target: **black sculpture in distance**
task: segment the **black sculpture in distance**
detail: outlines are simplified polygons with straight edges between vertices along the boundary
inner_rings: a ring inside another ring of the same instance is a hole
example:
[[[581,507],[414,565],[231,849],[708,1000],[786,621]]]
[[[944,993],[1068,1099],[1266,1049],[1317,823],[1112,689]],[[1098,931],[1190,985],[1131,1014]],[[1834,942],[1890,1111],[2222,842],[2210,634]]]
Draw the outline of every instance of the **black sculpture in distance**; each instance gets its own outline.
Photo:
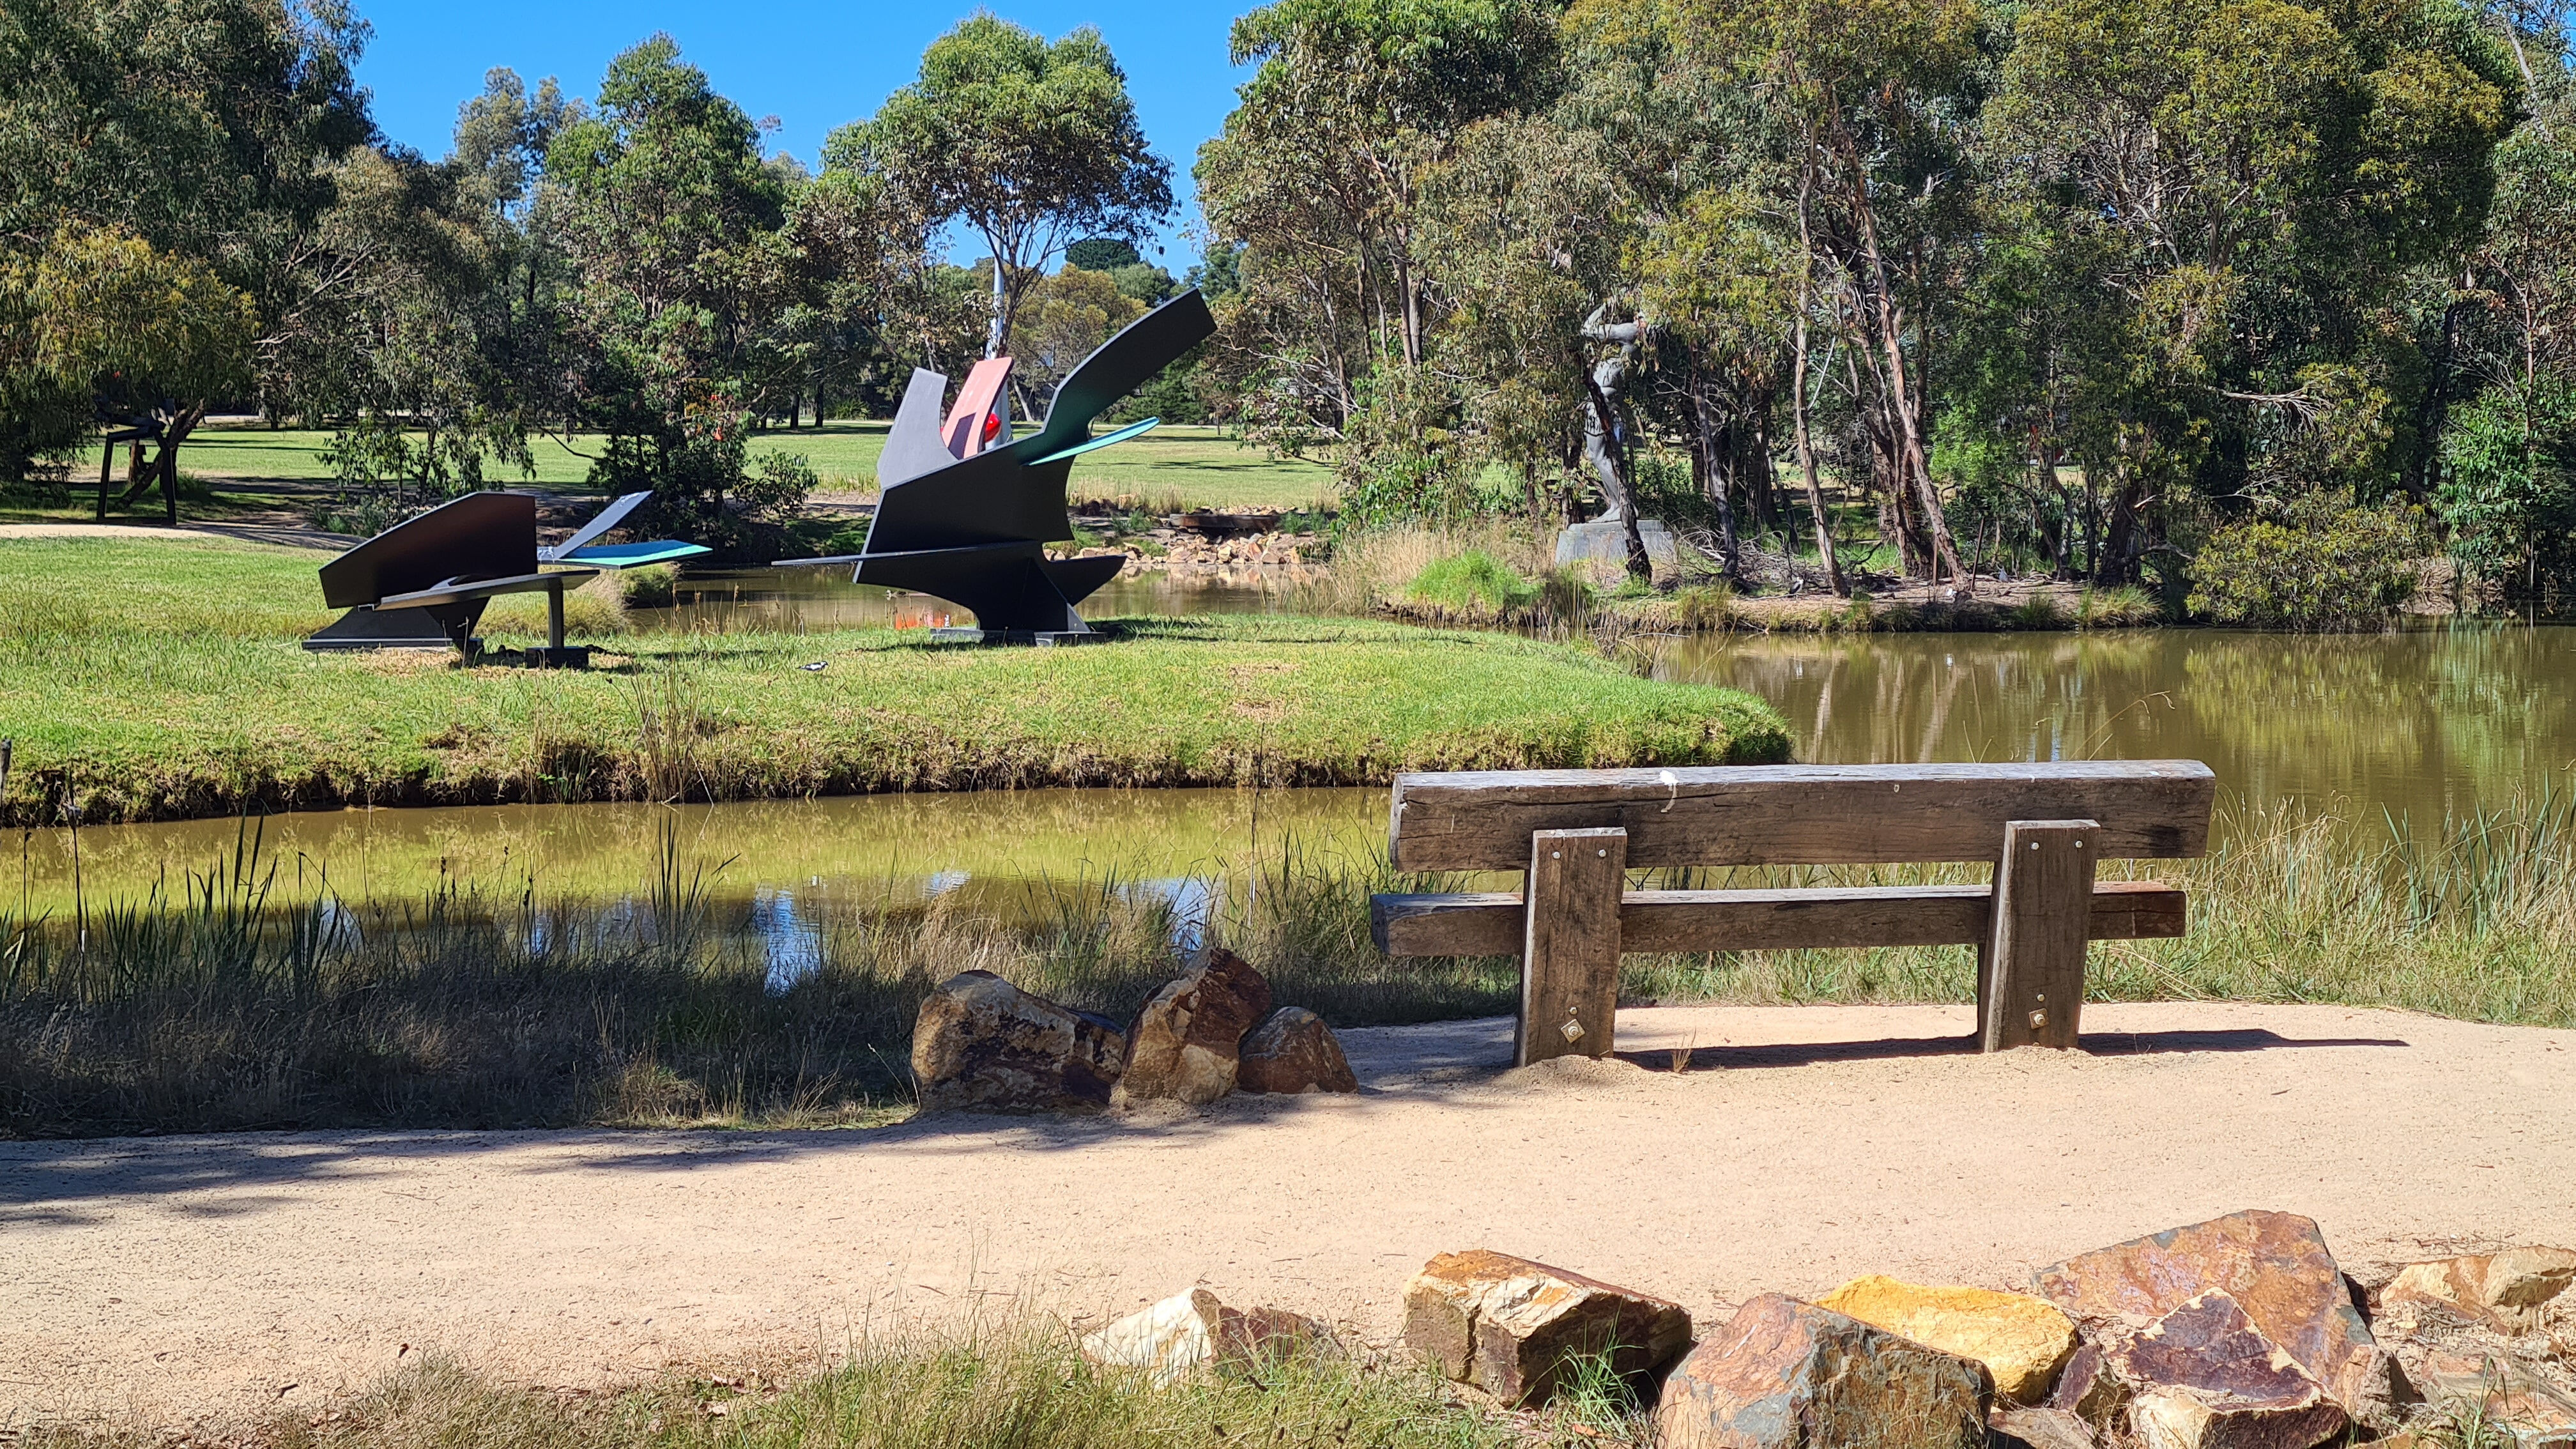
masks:
[[[960,396],[958,414],[941,423],[946,377],[926,370],[914,370],[877,465],[881,496],[860,554],[777,561],[780,567],[854,565],[853,582],[923,593],[953,602],[974,613],[986,642],[1074,643],[1098,637],[1075,609],[1080,601],[1117,576],[1119,558],[1048,559],[1043,545],[1073,538],[1065,488],[1074,457],[1141,434],[1160,420],[1149,419],[1094,439],[1089,430],[1097,416],[1213,333],[1216,327],[1202,296],[1194,289],[1162,304],[1118,333],[1082,362],[1055,392],[1043,424],[1030,436],[982,448],[1008,360],[981,363]]]

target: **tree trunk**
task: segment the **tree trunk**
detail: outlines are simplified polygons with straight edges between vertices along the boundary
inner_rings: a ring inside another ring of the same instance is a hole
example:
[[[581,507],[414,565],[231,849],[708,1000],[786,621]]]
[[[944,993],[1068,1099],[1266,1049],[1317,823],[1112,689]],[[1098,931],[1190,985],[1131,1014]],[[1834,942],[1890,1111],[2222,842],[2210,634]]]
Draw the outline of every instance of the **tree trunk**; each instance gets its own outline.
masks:
[[[1904,468],[1919,495],[1924,521],[1930,532],[1936,564],[1948,566],[1962,593],[1973,594],[1973,582],[1960,567],[1954,543],[1928,469],[1928,454],[1919,414],[1910,391],[1902,347],[1903,315],[1893,296],[1891,276],[1880,247],[1873,209],[1857,156],[1846,156],[1852,171],[1851,198],[1858,218],[1864,255],[1869,264],[1881,347],[1885,355],[1887,392],[1898,423]]]
[[[1703,388],[1695,381],[1690,393],[1696,426],[1693,463],[1700,491],[1714,503],[1720,527],[1720,559],[1723,576],[1732,582],[1740,578],[1740,546],[1732,500],[1732,460],[1721,457],[1721,440],[1713,418],[1714,410]]]
[[[1793,374],[1792,378],[1794,443],[1815,528],[1817,546],[1830,589],[1838,597],[1848,597],[1849,590],[1840,569],[1823,500],[1810,433],[1810,392],[1809,383],[1810,341],[1809,326],[1812,297],[1813,255],[1809,216],[1812,164],[1801,167],[1799,199],[1799,224],[1802,252],[1793,323]]]

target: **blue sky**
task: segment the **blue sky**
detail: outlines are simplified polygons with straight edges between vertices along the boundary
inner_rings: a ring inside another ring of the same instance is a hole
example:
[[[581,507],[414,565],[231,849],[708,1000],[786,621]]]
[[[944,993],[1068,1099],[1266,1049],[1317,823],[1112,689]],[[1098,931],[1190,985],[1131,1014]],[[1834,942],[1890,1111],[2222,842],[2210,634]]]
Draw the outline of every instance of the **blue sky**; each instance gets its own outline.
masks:
[[[568,94],[589,97],[612,56],[659,30],[673,35],[687,60],[708,72],[714,87],[754,116],[779,119],[769,143],[813,167],[829,130],[874,112],[888,93],[915,78],[920,55],[930,41],[978,7],[954,0],[917,4],[788,0],[752,5],[693,0],[436,0],[359,0],[360,13],[375,29],[358,76],[372,92],[377,123],[390,138],[435,158],[447,154],[458,105],[480,90],[486,69],[506,65],[533,83],[554,75]],[[1234,14],[1251,4],[1195,5],[1183,0],[1088,0],[1088,4],[1040,2],[986,7],[1051,39],[1085,23],[1100,28],[1125,70],[1150,144],[1173,164],[1182,208],[1166,227],[1162,263],[1177,275],[1197,257],[1180,230],[1197,215],[1188,202],[1188,171],[1199,144],[1219,130],[1245,74],[1226,65],[1226,35]]]

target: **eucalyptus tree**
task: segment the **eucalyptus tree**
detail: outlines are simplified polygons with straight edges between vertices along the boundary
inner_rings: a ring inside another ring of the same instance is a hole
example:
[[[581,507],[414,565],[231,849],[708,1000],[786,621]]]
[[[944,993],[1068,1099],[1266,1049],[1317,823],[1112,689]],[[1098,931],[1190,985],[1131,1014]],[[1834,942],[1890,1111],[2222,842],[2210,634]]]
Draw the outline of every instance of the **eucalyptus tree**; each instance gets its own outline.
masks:
[[[334,195],[332,164],[371,137],[364,96],[350,73],[367,31],[340,0],[10,0],[0,15],[0,243],[25,267],[91,275],[98,266],[140,269],[108,292],[141,296],[154,282],[197,270],[250,299],[254,321],[243,356],[218,367],[181,346],[191,363],[124,378],[115,397],[95,402],[150,411],[160,426],[157,457],[135,471],[129,497],[153,477],[174,483],[179,448],[213,405],[249,394],[280,350],[309,323],[313,301],[349,279],[307,267],[310,231]],[[85,431],[92,397],[67,415],[57,390],[50,411],[12,413],[0,422],[0,458]],[[47,265],[29,255],[58,244],[73,248]],[[170,337],[202,335],[195,322],[171,320]],[[92,378],[70,390],[95,392]]]
[[[2555,580],[2576,565],[2576,332],[2565,320],[2576,313],[2576,76],[2571,76],[2566,37],[2553,26],[2523,27],[2506,15],[2514,51],[2526,78],[2529,114],[2494,152],[2498,184],[2487,222],[2444,310],[2444,344],[2426,401],[2443,415],[2434,502],[2451,535],[2451,551],[2481,582],[2528,594],[2544,566]]]
[[[2509,53],[2458,0],[2403,7],[2290,4],[2283,0],[2039,0],[2019,10],[1984,120],[1986,157],[2023,223],[2022,243],[2056,255],[2085,312],[2062,370],[2068,449],[2108,506],[2096,578],[2137,581],[2161,514],[2192,510],[2201,496],[2272,498],[2331,482],[2365,495],[2406,474],[2389,451],[2431,443],[2404,433],[2425,380],[2420,347],[2397,307],[2418,268],[2452,266],[2481,223],[2493,183],[2490,154],[2520,83]]]
[[[1887,432],[1894,489],[1910,499],[1928,539],[1932,565],[1967,585],[1930,468],[1931,314],[1947,281],[1945,246],[1964,227],[1940,224],[1946,202],[1965,182],[1953,161],[1955,123],[1980,59],[1982,12],[1974,0],[1686,0],[1684,23],[1705,57],[1735,69],[1785,142],[1789,175],[1784,179],[1799,257],[1793,283],[1794,406],[1805,408],[1815,319],[1823,311],[1852,341],[1843,354],[1855,380],[1864,373]]]
[[[874,117],[832,132],[825,145],[825,168],[859,174],[881,173],[910,195],[913,208],[936,221],[962,220],[982,238],[995,262],[987,356],[998,354],[1027,287],[1068,244],[1095,236],[1141,241],[1171,209],[1170,164],[1149,150],[1120,66],[1096,28],[1081,27],[1054,42],[984,11],[964,21],[926,48],[916,81],[892,94]]]
[[[684,62],[670,37],[656,36],[618,56],[606,71],[591,112],[562,126],[546,151],[546,176],[563,194],[558,236],[578,280],[569,318],[579,346],[574,397],[583,419],[611,434],[608,453],[595,470],[612,487],[651,486],[675,523],[718,526],[721,495],[741,479],[745,365],[765,310],[763,248],[786,220],[790,185],[761,155],[758,127],[738,105],[714,92],[704,72]]]
[[[1554,85],[1555,36],[1551,7],[1536,0],[1278,0],[1238,18],[1230,36],[1233,62],[1258,65],[1219,135],[1201,147],[1193,175],[1216,247],[1234,252],[1238,289],[1226,316],[1223,348],[1254,433],[1295,447],[1313,438],[1338,440],[1355,414],[1374,404],[1398,434],[1414,438],[1455,407],[1446,387],[1421,373],[1446,299],[1426,256],[1431,176],[1465,147],[1473,122],[1526,108]]]

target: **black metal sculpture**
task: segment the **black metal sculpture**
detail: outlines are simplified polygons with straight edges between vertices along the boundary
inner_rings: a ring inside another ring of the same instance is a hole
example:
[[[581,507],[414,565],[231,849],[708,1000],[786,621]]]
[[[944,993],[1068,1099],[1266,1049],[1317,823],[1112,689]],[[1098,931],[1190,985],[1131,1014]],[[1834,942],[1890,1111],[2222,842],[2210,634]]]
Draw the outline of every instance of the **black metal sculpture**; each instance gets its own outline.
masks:
[[[878,464],[880,499],[860,554],[778,561],[778,566],[854,565],[853,582],[931,594],[973,611],[987,642],[1071,643],[1096,638],[1075,605],[1118,575],[1121,558],[1049,559],[1044,544],[1073,538],[1065,487],[1074,457],[1139,435],[1160,421],[1152,418],[1094,439],[1089,428],[1098,415],[1214,332],[1216,324],[1195,289],[1164,303],[1114,336],[1082,362],[1055,392],[1043,424],[1030,436],[982,447],[1006,360],[980,364],[944,428],[939,416],[947,378],[926,370],[914,370]]]
[[[611,530],[650,495],[640,492],[619,497],[562,544],[545,549],[537,543],[537,499],[525,494],[488,492],[466,495],[395,526],[337,556],[319,570],[326,605],[351,612],[303,642],[315,651],[454,646],[470,662],[482,649],[472,633],[490,599],[506,593],[543,591],[549,595],[548,647],[526,651],[526,661],[536,667],[586,668],[589,650],[566,645],[562,593],[603,571],[706,555],[704,546],[669,540],[591,547],[592,541]]]

